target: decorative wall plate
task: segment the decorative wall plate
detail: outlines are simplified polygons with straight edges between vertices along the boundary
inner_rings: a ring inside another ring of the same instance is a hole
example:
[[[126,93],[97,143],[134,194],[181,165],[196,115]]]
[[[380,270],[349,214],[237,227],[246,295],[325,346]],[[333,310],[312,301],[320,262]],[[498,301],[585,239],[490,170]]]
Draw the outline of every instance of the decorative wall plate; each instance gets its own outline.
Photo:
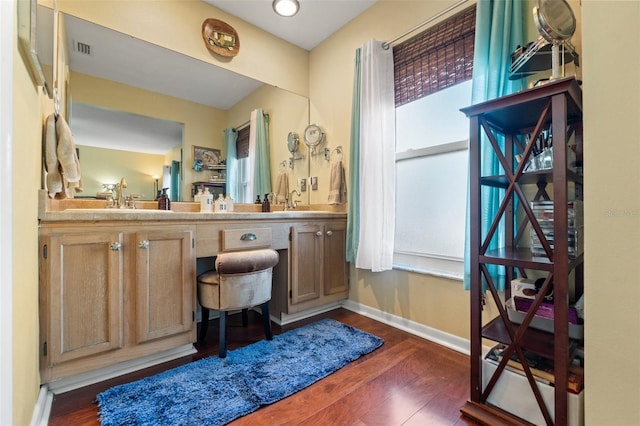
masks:
[[[233,57],[238,54],[240,47],[240,43],[238,35],[235,29],[225,22],[211,18],[207,18],[202,25],[202,37],[207,48],[211,51],[222,56],[229,57]]]

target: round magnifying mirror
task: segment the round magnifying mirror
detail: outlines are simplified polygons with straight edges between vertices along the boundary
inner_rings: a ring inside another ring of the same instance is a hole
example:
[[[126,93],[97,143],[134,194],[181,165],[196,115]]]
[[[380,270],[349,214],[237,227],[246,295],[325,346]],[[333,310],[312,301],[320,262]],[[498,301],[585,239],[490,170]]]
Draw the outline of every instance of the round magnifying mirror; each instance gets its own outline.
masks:
[[[304,141],[306,145],[310,148],[314,148],[322,142],[324,138],[324,133],[320,127],[316,124],[311,124],[306,127],[304,134]]]
[[[533,10],[534,21],[541,36],[550,43],[561,43],[571,38],[575,31],[576,27],[576,19],[569,4],[564,0],[538,0],[537,5]]]
[[[298,149],[300,140],[298,134],[294,132],[289,132],[288,137],[287,143],[289,152],[293,155]]]

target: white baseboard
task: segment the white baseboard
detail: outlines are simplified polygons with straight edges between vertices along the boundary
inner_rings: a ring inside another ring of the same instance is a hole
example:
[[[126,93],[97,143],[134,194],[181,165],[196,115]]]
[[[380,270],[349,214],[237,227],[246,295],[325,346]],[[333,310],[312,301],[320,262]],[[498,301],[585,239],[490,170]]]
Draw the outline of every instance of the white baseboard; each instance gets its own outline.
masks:
[[[281,313],[280,317],[278,317],[271,315],[271,320],[280,326],[289,324],[317,315],[321,313],[327,312],[341,307],[343,302],[339,301],[340,302],[335,302],[315,308],[308,309],[304,311],[298,313],[290,314]]]
[[[54,394],[58,394],[66,392],[96,383],[166,362],[196,353],[197,351],[192,344],[187,344],[175,348],[146,356],[84,373],[53,381],[46,384],[50,392]]]
[[[349,300],[346,300],[341,302],[344,308],[407,332],[469,356],[470,350],[469,340],[456,336],[396,315],[392,314]]]
[[[49,392],[47,386],[43,384],[40,388],[39,396],[33,411],[32,418],[29,426],[47,426],[51,410],[53,399],[53,393]]]

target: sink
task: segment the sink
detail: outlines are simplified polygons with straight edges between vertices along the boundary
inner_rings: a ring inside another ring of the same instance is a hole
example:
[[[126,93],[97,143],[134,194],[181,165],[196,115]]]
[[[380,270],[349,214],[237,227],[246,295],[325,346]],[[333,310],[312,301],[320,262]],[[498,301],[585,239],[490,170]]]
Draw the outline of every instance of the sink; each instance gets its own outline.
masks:
[[[64,212],[77,213],[112,213],[116,214],[129,213],[173,213],[173,211],[171,210],[141,209],[128,209],[106,208],[72,208],[64,210]]]

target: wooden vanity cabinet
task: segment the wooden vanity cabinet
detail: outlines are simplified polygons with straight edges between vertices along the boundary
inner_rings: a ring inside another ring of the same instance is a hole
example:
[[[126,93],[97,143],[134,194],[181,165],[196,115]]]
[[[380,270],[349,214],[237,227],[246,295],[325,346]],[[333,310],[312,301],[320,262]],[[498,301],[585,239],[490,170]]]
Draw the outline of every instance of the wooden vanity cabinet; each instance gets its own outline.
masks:
[[[326,304],[348,297],[348,264],[345,259],[346,229],[346,221],[331,221],[329,222],[313,222],[292,226],[290,230],[291,244],[289,254],[290,273],[289,286],[289,299],[288,314],[294,313]]]
[[[194,342],[196,338],[195,315],[195,266],[194,231],[191,226],[180,225],[127,227],[120,224],[96,226],[78,223],[61,225],[47,224],[40,226],[40,305],[41,347],[40,355],[41,379],[45,382],[111,365]]]

